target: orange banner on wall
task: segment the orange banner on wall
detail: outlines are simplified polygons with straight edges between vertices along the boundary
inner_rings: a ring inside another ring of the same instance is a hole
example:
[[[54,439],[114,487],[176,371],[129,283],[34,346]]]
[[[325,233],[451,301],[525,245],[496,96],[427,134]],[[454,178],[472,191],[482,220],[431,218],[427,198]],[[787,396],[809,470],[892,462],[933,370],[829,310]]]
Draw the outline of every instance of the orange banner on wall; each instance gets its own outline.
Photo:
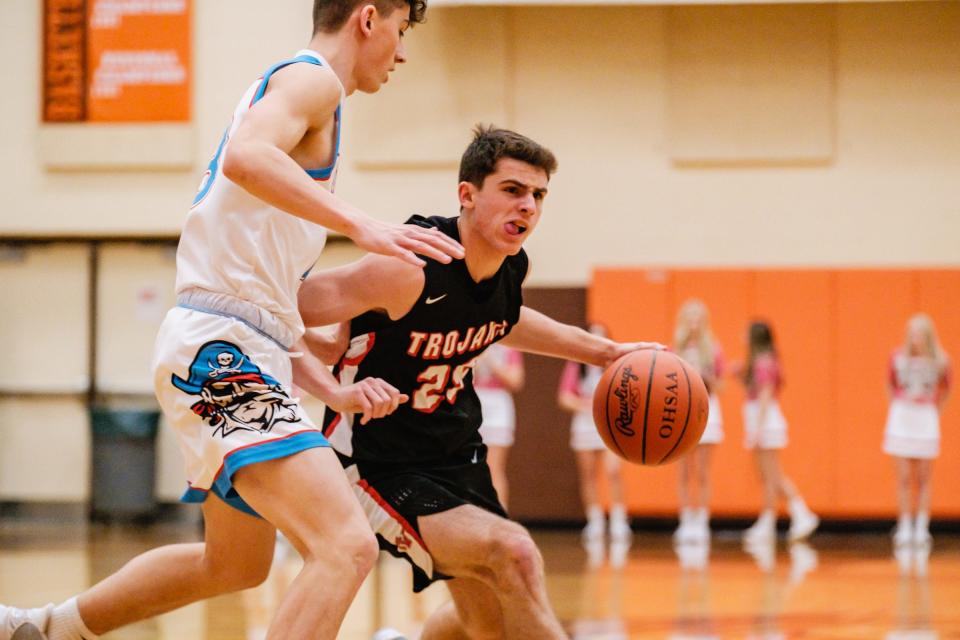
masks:
[[[107,122],[185,121],[190,119],[191,53],[191,0],[88,0],[87,61],[88,93],[88,121]]]
[[[133,122],[188,121],[191,113],[191,65],[192,59],[191,0],[44,0],[43,120],[49,122]]]
[[[43,41],[44,45],[43,68],[43,120],[50,122],[73,122],[85,120],[86,115],[86,79],[85,64],[86,32],[85,28],[86,14],[86,0],[44,0]]]

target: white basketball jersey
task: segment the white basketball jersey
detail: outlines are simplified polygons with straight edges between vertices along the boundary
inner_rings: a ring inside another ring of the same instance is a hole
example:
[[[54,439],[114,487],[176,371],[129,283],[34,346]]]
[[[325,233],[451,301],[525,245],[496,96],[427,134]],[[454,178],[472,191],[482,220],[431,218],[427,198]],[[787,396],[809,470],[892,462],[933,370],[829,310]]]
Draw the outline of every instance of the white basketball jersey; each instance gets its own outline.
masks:
[[[197,289],[234,296],[266,310],[289,328],[294,340],[303,334],[304,327],[297,308],[297,292],[301,280],[312,267],[324,247],[326,236],[325,228],[280,210],[255,197],[222,174],[222,162],[227,146],[249,109],[264,96],[271,75],[289,64],[303,63],[330,67],[318,53],[303,49],[293,58],[274,65],[246,91],[234,113],[233,119],[208,167],[185,223],[177,253],[177,278],[176,289],[178,294]],[[343,94],[341,89],[341,101],[336,108],[333,160],[328,167],[305,170],[319,184],[332,192],[336,176],[340,137]]]

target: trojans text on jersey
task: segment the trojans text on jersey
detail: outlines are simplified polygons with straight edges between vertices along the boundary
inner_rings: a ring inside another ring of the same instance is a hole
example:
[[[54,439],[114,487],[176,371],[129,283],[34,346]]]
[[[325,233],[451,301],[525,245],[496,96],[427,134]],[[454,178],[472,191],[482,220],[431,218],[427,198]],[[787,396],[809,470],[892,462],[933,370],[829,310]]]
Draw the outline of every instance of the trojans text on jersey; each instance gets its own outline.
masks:
[[[495,339],[506,335],[508,323],[506,320],[500,322],[492,321],[476,327],[469,327],[461,338],[460,330],[455,330],[447,332],[410,332],[410,344],[406,354],[412,357],[421,357],[426,360],[436,360],[479,350],[491,344]]]

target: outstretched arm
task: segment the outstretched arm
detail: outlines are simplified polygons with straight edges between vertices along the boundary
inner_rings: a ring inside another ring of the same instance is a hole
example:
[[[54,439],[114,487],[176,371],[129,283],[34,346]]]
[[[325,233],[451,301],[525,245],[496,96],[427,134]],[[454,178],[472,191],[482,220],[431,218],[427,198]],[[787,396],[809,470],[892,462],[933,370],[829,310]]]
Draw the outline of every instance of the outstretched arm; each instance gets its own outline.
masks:
[[[224,175],[256,197],[286,212],[345,235],[366,251],[397,257],[413,265],[422,266],[423,262],[415,253],[426,255],[443,262],[463,256],[462,246],[443,233],[410,225],[389,224],[375,219],[316,184],[297,163],[291,155],[307,134],[313,131],[332,131],[335,110],[340,99],[340,85],[331,70],[306,64],[294,64],[280,70],[271,78],[268,92],[248,112],[227,145],[223,165]]]
[[[393,258],[376,255],[369,255],[353,263],[337,268],[311,274],[302,284],[298,293],[298,304],[301,317],[307,327],[326,326],[348,321],[368,311],[375,310],[384,313],[393,319],[401,317],[409,311],[417,300],[423,289],[425,277],[421,269]]]
[[[618,343],[606,338],[592,334],[580,328],[559,322],[539,312],[524,306],[521,311],[519,320],[502,343],[524,352],[535,353],[605,367],[626,353],[640,349],[664,349],[662,344],[650,342]]]

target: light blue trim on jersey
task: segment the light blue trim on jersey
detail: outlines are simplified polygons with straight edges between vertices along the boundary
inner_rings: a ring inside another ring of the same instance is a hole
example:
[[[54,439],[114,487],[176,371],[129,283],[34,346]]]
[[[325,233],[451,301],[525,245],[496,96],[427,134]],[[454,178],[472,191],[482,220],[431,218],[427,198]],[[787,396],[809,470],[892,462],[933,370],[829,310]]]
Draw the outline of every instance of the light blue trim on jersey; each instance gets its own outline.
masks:
[[[203,503],[212,492],[230,506],[256,517],[262,517],[244,501],[233,487],[232,478],[240,469],[251,464],[287,457],[311,448],[330,447],[330,443],[320,431],[305,431],[286,437],[251,446],[240,448],[228,454],[218,475],[209,492],[191,487],[179,499],[186,503]]]
[[[175,306],[182,308],[203,313],[205,313],[235,320],[240,322],[260,335],[268,339],[285,351],[289,352],[292,345],[285,345],[273,336],[243,317],[215,309],[183,303],[179,303]]]
[[[201,188],[195,197],[191,206],[194,207],[200,203],[208,193],[212,187],[218,172],[221,158],[223,151],[229,136],[229,127],[224,133],[216,152],[209,164],[205,176],[205,181]]]
[[[228,505],[240,511],[258,518],[263,518],[251,507],[234,491],[232,496],[224,496],[215,484],[210,491],[199,490],[191,487],[181,496],[180,501],[184,503],[195,504],[201,504],[206,501],[209,494],[212,493],[222,500]]]
[[[324,66],[320,60],[310,55],[301,55],[294,58],[275,64],[266,71],[261,82],[250,103],[251,107],[264,96],[270,79],[274,73],[289,65],[301,62],[305,62],[319,66]],[[305,169],[306,173],[316,180],[326,180],[330,178],[336,166],[339,156],[341,125],[341,105],[338,104],[335,114],[336,135],[332,161],[330,165],[319,169]]]
[[[336,132],[334,153],[332,163],[328,166],[324,168],[315,170],[307,169],[306,171],[314,180],[326,180],[330,178],[337,164],[339,156],[341,129],[341,105],[338,104],[335,114],[335,122]]]

